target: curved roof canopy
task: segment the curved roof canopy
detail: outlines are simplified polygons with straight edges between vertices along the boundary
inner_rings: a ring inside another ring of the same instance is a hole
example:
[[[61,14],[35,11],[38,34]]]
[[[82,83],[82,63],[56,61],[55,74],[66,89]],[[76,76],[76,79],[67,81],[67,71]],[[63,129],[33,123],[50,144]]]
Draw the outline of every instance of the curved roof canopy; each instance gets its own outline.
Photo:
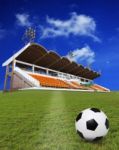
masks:
[[[52,51],[49,51],[42,46],[38,44],[34,43],[28,43],[28,44],[11,57],[6,61],[3,64],[3,66],[6,66],[11,63],[14,59],[29,63],[44,67],[59,71],[61,72],[70,73],[70,74],[82,77],[89,79],[94,79],[100,76],[100,74],[99,73],[82,66],[83,65],[78,64],[75,62],[71,62],[68,58],[59,56],[56,52]]]

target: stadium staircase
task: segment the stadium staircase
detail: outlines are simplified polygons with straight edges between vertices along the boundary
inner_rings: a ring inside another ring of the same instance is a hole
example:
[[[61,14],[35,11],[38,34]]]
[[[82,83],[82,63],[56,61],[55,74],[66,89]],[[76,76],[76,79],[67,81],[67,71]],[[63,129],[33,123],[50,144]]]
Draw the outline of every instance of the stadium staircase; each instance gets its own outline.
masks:
[[[15,67],[14,70],[14,75],[15,73],[18,77],[22,78],[22,80],[26,82],[32,87],[39,87],[40,85],[40,83],[35,79],[29,75],[24,71],[18,67]]]

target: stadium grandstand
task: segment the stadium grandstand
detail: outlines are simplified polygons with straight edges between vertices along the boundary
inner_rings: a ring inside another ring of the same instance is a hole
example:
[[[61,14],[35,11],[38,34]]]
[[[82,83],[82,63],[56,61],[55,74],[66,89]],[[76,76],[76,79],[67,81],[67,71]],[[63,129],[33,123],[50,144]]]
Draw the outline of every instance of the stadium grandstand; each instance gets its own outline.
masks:
[[[73,61],[71,61],[66,57],[62,57],[54,51],[50,51],[45,48],[37,43],[30,42],[26,45],[7,60],[1,65],[5,67],[6,67],[5,81],[4,84],[4,91],[10,90],[29,89],[37,89],[64,90],[85,91],[97,91],[106,92],[110,91],[110,90],[100,85],[96,84],[95,84],[93,80],[101,76],[101,74],[95,71]]]

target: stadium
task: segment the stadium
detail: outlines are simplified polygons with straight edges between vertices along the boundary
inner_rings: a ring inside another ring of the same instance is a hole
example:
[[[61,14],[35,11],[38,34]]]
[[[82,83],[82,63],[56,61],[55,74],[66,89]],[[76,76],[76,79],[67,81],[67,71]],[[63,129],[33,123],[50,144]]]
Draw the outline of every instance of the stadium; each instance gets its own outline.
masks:
[[[101,76],[101,74],[89,68],[70,60],[66,57],[60,55],[53,51],[48,50],[42,46],[36,43],[35,43],[30,42],[26,45],[16,53],[3,63],[3,64],[6,68],[5,80],[4,87],[4,91],[8,90],[8,89],[12,90],[27,89],[38,89],[63,90],[84,91],[94,91],[105,92],[109,92],[110,90],[100,85],[96,84],[93,80]]]
[[[118,134],[119,126],[118,127],[119,121],[118,117],[119,113],[118,109],[119,101],[118,102],[119,92],[113,92],[106,88],[101,85],[95,83],[95,79],[101,76],[101,74],[82,65],[75,62],[71,62],[68,58],[62,57],[54,51],[50,51],[45,48],[39,44],[30,42],[8,59],[4,62],[2,66],[6,67],[5,79],[4,86],[4,91],[15,91],[13,92],[0,92],[0,149],[4,150],[8,149],[15,150],[19,149],[28,150],[60,150],[75,150],[79,149],[88,150],[92,149],[95,150],[99,149],[100,150],[117,150],[119,143],[119,138]],[[86,108],[92,108],[90,107],[98,108],[104,111],[107,115],[111,124],[110,126],[109,134],[102,140],[95,143],[89,143],[82,140],[76,133],[74,124],[77,114],[81,111]]]
[[[119,18],[119,0],[73,0],[64,0],[60,1],[36,0],[1,0],[0,7],[0,65],[1,63],[0,72],[0,150],[119,150],[119,65]],[[102,111],[106,116],[101,117]],[[90,127],[90,122],[93,122],[93,126]],[[109,130],[108,135],[104,134]]]

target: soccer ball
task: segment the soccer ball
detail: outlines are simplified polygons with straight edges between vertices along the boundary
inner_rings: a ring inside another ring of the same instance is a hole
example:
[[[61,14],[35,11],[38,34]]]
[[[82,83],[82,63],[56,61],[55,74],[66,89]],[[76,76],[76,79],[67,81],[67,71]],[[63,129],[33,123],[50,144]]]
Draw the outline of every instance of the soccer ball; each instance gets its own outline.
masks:
[[[75,124],[76,130],[80,137],[88,141],[96,141],[103,138],[108,132],[109,130],[109,121],[106,115],[100,110],[96,108],[89,108],[87,109],[86,109],[79,113],[77,117],[76,116]]]

